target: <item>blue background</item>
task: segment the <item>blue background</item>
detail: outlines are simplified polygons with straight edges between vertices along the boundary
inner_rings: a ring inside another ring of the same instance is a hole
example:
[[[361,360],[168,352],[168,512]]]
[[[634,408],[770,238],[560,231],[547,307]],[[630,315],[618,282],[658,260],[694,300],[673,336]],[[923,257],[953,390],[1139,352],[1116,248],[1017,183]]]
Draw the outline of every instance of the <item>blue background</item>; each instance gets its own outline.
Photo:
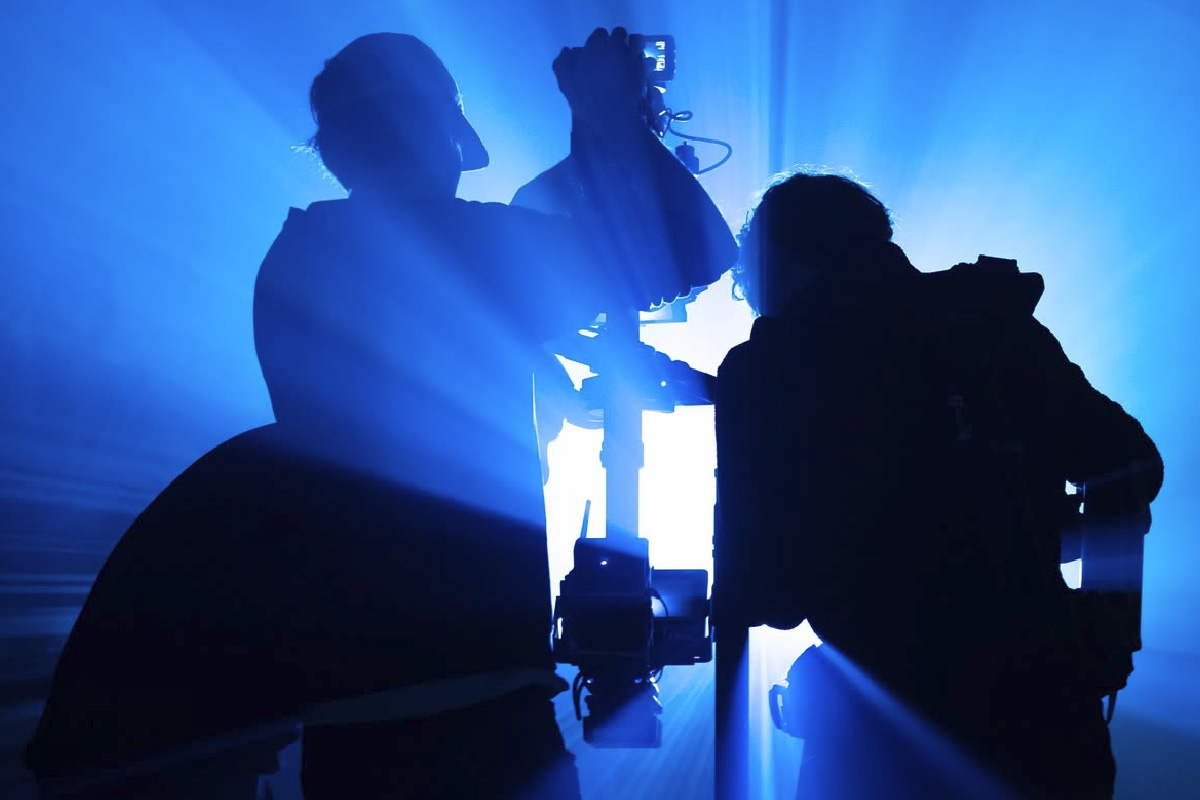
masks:
[[[439,53],[460,84],[469,116],[490,150],[493,167],[463,177],[461,197],[501,201],[566,153],[569,117],[548,65],[556,53],[601,26],[676,35],[680,59],[667,104],[696,114],[682,129],[731,142],[733,159],[701,180],[735,230],[771,173],[800,163],[852,171],[892,207],[898,242],[929,271],[984,254],[1012,257],[1046,278],[1040,316],[1096,385],[1140,419],[1165,456],[1166,480],[1147,544],[1144,649],[1114,723],[1119,799],[1200,797],[1200,562],[1197,409],[1197,179],[1200,175],[1199,6],[1183,0],[1081,2],[880,0],[836,4],[731,0],[370,2],[4,0],[0,8],[0,618],[0,796],[30,797],[16,754],[36,719],[57,651],[100,564],[129,521],[176,474],[215,443],[271,418],[252,343],[250,295],[257,266],[290,207],[341,194],[301,146],[314,130],[306,105],[308,84],[326,59],[357,35],[381,29],[416,33]],[[711,797],[711,669],[671,671],[664,680],[666,743],[660,752],[590,751],[564,706],[564,731],[578,754],[586,798]],[[658,567],[707,567],[712,497],[711,413],[693,409],[647,418],[643,522]],[[595,432],[568,431],[554,446],[550,499],[552,569],[565,572],[584,497],[596,498]],[[646,339],[709,371],[746,332],[751,317],[721,283],[695,302],[690,323],[647,330]],[[760,730],[761,774],[785,796],[793,779],[797,742]],[[754,649],[763,682],[776,679],[796,648],[761,634]],[[721,150],[697,145],[702,163],[715,161]]]

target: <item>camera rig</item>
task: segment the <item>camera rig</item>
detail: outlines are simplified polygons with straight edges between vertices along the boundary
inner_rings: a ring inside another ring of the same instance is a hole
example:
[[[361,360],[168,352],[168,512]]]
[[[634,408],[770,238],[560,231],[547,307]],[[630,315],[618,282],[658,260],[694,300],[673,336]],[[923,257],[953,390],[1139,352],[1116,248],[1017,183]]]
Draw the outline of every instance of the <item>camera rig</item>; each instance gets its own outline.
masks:
[[[639,313],[606,314],[603,326],[590,337],[581,337],[556,348],[563,356],[589,365],[596,376],[586,379],[579,391],[589,412],[602,414],[604,433],[601,455],[606,477],[606,521],[604,537],[586,538],[586,526],[574,546],[574,566],[561,583],[554,610],[553,650],[556,661],[579,667],[572,691],[577,716],[583,723],[584,740],[597,747],[654,748],[661,746],[661,708],[656,683],[665,666],[710,662],[713,650],[709,626],[708,573],[704,570],[668,570],[651,568],[648,540],[638,535],[639,471],[643,464],[642,411],[671,411],[678,405],[710,404],[712,378],[641,343]]]
[[[601,461],[605,471],[606,520],[604,537],[587,538],[586,509],[583,533],[575,543],[573,568],[561,582],[553,616],[553,653],[557,662],[578,666],[573,692],[576,715],[583,723],[584,740],[598,747],[654,748],[661,745],[661,711],[656,682],[665,667],[710,662],[714,656],[706,570],[668,570],[651,568],[648,541],[638,534],[639,472],[643,465],[642,413],[647,410],[670,412],[680,405],[711,405],[716,380],[641,343],[640,326],[647,323],[686,321],[686,306],[699,292],[647,312],[613,308],[584,336],[573,336],[548,348],[555,354],[590,367],[594,374],[565,405],[567,420],[588,428],[604,427]],[[720,140],[680,134],[671,124],[692,119],[691,111],[673,112],[665,103],[666,85],[675,75],[675,39],[669,35],[633,35],[629,38],[645,57],[645,86],[639,111],[646,125],[661,140],[668,133],[685,141],[673,150],[677,159],[696,175],[718,168],[729,159],[733,148]],[[725,147],[725,157],[702,169],[691,140]]]
[[[685,122],[694,118],[691,111],[675,111],[667,107],[665,97],[668,82],[674,78],[676,70],[676,46],[674,37],[670,35],[630,34],[630,43],[641,50],[646,60],[646,85],[638,111],[650,129],[661,139],[670,134],[684,141],[673,149],[676,156],[693,174],[699,175],[720,167],[728,161],[732,154],[732,146],[723,140],[695,135],[686,135],[672,128],[672,122]],[[702,168],[692,142],[699,142],[724,148],[725,153],[718,161]]]

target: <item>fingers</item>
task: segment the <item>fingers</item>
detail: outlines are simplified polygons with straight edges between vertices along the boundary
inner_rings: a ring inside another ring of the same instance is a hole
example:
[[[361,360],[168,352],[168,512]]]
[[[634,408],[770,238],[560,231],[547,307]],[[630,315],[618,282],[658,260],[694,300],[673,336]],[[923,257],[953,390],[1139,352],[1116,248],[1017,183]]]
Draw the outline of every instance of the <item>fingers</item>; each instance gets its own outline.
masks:
[[[582,47],[564,47],[553,61],[553,68],[560,90],[567,98],[575,114],[580,118],[595,118],[602,121],[617,117],[626,117],[637,114],[637,108],[645,88],[646,60],[640,47],[634,47],[625,28],[617,27],[610,32],[603,28],[594,29]]]
[[[629,45],[629,36],[627,30],[623,27],[619,26],[612,29],[611,34],[604,28],[597,28],[590,34],[585,43],[585,47],[599,47],[607,45],[617,49],[623,49]]]
[[[647,59],[640,49],[634,48],[626,28],[619,26],[612,29],[611,33],[602,28],[595,29],[588,38],[582,48],[574,48],[588,54],[591,58],[601,57],[613,58],[619,63],[624,63],[627,68],[640,70],[644,70],[644,63]]]
[[[582,47],[563,47],[552,63],[552,67],[556,74],[571,67],[582,57],[596,58],[596,54],[604,52],[619,53],[632,61],[636,60],[640,63],[644,58],[640,52],[633,53],[628,33],[624,27],[618,26],[610,32],[604,28],[596,28],[588,37]]]

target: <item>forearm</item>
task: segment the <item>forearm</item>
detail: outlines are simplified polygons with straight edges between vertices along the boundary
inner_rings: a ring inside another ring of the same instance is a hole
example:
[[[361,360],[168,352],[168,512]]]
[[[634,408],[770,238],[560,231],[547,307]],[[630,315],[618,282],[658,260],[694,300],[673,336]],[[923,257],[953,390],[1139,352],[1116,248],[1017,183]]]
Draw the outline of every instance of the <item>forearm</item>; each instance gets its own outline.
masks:
[[[610,288],[606,311],[646,307],[687,294],[714,281],[736,261],[736,244],[721,215],[690,172],[660,142],[639,113],[639,104],[647,89],[644,54],[630,44],[625,29],[616,28],[610,33],[596,29],[582,48],[564,48],[552,66],[572,114],[571,154],[520,192],[515,201],[573,218],[594,256],[587,268],[599,271]]]
[[[592,214],[602,210],[608,228],[618,229],[625,251],[642,263],[655,265],[676,284],[663,289],[666,301],[714,281],[737,259],[736,243],[722,215],[698,181],[638,118],[634,123],[596,133],[576,122],[572,134],[571,160],[577,164],[581,185],[579,213]]]

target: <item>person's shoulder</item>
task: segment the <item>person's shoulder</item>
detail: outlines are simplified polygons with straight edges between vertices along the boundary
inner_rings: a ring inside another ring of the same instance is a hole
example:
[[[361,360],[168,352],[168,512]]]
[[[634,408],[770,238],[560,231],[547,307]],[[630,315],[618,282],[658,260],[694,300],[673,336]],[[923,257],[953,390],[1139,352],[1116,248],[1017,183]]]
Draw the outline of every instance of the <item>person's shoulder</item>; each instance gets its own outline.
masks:
[[[538,241],[545,241],[548,237],[553,239],[570,224],[569,220],[538,210],[511,203],[456,200],[456,213],[465,224],[494,232],[498,239],[505,240],[511,237],[522,238],[532,237]]]
[[[752,325],[749,338],[731,348],[726,354],[718,370],[718,375],[728,377],[749,369],[768,354],[773,348],[775,338],[781,327],[781,319],[763,316],[756,318]]]
[[[578,200],[582,192],[578,165],[575,160],[568,156],[520,188],[514,196],[512,202],[513,206],[551,213],[561,213],[571,207],[573,201]]]
[[[288,221],[293,224],[314,226],[342,221],[360,215],[362,203],[353,203],[349,197],[316,201],[307,205],[304,209],[294,208],[290,209]]]
[[[745,361],[750,356],[754,346],[749,339],[734,346],[727,352],[719,368],[724,371],[727,367],[735,366]]]
[[[460,213],[473,214],[484,216],[488,215],[543,218],[547,216],[545,213],[514,202],[510,203],[505,203],[493,201],[479,201],[456,198],[455,203]]]
[[[454,198],[450,206],[454,213],[481,216],[505,216],[514,211],[514,207],[504,203],[492,201],[469,200],[461,198]]]
[[[346,199],[314,201],[303,208],[293,206],[288,208],[287,214],[275,243],[285,246],[294,241],[299,241],[346,218],[349,213],[348,203]]]
[[[327,200],[311,203],[305,208],[291,207],[283,224],[261,264],[256,277],[256,305],[261,301],[263,295],[293,284],[299,272],[305,272],[319,261],[314,255],[342,238],[339,231],[346,229],[347,200]]]
[[[351,206],[349,197],[314,201],[302,208],[294,206],[289,208],[287,218],[288,222],[320,219],[335,215],[348,213]]]

